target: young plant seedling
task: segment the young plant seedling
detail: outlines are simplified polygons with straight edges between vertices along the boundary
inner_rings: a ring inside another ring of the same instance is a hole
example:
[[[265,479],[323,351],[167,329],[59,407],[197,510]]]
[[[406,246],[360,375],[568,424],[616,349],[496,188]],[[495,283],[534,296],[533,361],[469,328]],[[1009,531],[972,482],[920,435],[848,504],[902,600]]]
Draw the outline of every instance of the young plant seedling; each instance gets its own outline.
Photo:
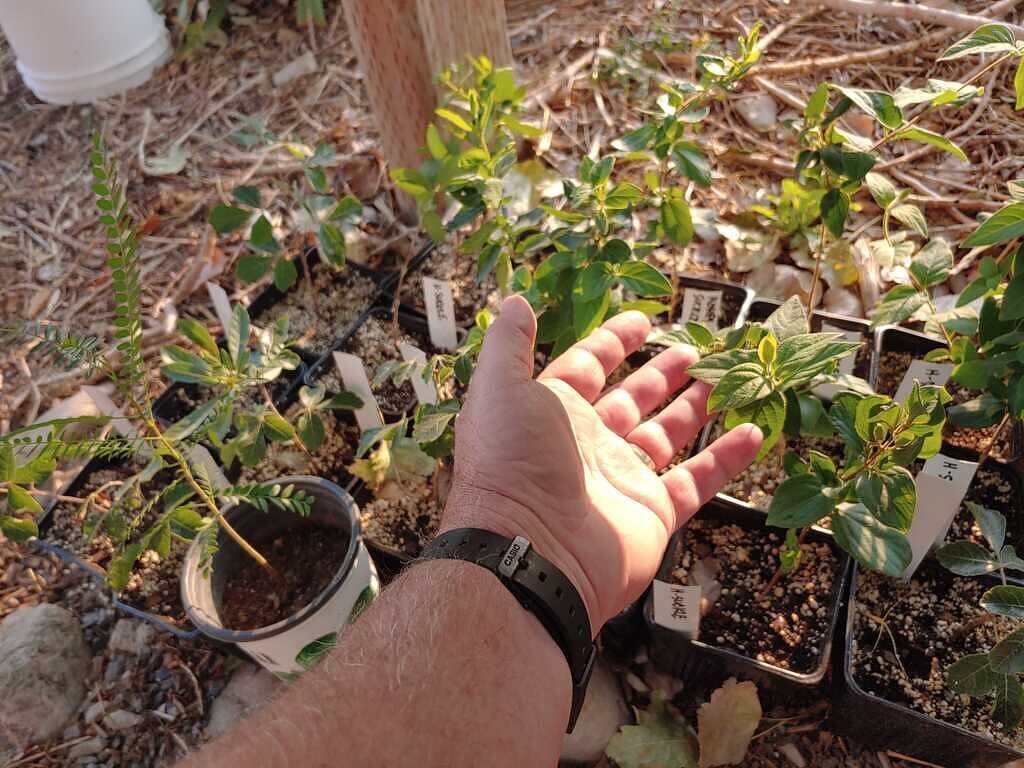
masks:
[[[845,445],[843,468],[825,454],[811,450],[804,457],[788,452],[783,462],[789,477],[776,489],[765,523],[789,530],[781,573],[797,566],[801,543],[809,527],[827,518],[838,545],[865,567],[893,576],[902,574],[913,556],[905,535],[910,528],[916,504],[914,480],[907,468],[917,459],[932,456],[939,450],[948,396],[942,388],[915,386],[905,406],[867,391],[853,379],[834,375],[838,360],[855,352],[860,343],[844,341],[838,333],[810,333],[802,303],[794,296],[765,321],[714,333],[700,325],[690,323],[683,332],[696,341],[703,358],[689,369],[693,377],[713,385],[708,404],[709,412],[723,412],[726,429],[748,422],[758,425],[765,437],[762,456],[786,435],[838,433]],[[831,381],[847,388],[835,396],[829,409],[809,390]]]
[[[1000,512],[969,503],[969,508],[989,547],[970,541],[952,542],[941,547],[935,554],[944,567],[957,575],[967,577],[998,573],[1003,583],[992,587],[983,594],[980,604],[985,613],[978,617],[977,624],[1003,617],[1019,621],[1024,618],[1024,587],[1007,583],[1007,572],[1024,573],[1024,561],[1019,558],[1013,546],[1005,544],[1007,520]],[[954,693],[993,697],[992,718],[1009,731],[1016,729],[1024,718],[1024,688],[1019,680],[1024,668],[1024,628],[1018,628],[1004,637],[986,653],[970,654],[960,659],[947,669],[947,684]]]

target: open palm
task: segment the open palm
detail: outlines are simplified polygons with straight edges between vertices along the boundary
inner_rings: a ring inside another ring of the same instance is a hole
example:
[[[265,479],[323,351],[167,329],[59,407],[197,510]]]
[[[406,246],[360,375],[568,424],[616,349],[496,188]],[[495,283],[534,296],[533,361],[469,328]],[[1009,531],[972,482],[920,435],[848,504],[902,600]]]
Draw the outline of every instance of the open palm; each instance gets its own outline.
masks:
[[[659,475],[707,422],[707,385],[691,383],[685,369],[698,358],[695,350],[682,344],[667,349],[606,393],[606,377],[643,344],[651,328],[648,319],[638,311],[619,314],[551,363],[535,380],[533,376],[533,348],[537,325],[531,308],[520,296],[505,300],[501,314],[487,335],[466,404],[456,423],[456,472],[442,528],[480,527],[510,536],[525,535],[541,555],[558,565],[575,584],[586,603],[594,631],[638,596],[653,578],[670,536],[731,478],[750,464],[760,447],[761,433],[752,424],[738,427],[689,460]]]

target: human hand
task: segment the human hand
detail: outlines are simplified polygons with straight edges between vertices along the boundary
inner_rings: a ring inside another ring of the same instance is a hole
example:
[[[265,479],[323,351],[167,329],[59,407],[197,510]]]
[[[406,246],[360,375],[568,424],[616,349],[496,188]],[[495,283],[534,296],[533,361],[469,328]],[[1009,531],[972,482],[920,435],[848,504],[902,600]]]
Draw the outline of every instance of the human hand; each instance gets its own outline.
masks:
[[[709,386],[696,381],[683,391],[690,378],[684,371],[699,357],[693,348],[683,345],[668,348],[606,393],[606,377],[643,344],[652,326],[641,312],[626,312],[613,318],[563,354],[533,380],[533,349],[537,324],[527,301],[514,295],[504,301],[499,318],[488,331],[464,408],[456,420],[455,475],[440,530],[475,526],[507,536],[525,535],[539,553],[559,567],[577,588],[587,607],[593,632],[638,597],[655,576],[670,535],[731,479],[752,462],[762,442],[761,432],[753,425],[738,426],[688,461],[658,476],[706,423]],[[672,397],[671,402],[651,418],[643,420]]]

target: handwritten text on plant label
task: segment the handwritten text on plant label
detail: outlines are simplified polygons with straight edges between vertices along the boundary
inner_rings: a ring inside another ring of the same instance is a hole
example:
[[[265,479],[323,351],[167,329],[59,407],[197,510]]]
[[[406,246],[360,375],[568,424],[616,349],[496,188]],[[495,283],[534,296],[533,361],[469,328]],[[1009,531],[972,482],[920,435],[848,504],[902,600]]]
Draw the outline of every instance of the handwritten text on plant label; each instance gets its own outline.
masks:
[[[722,301],[722,291],[702,290],[687,287],[684,292],[680,323],[693,322],[701,323],[714,330],[718,330]]]
[[[458,346],[455,318],[454,304],[450,282],[423,276],[424,300],[428,319],[429,331],[432,343],[440,349],[453,350]]]
[[[699,630],[701,586],[686,586],[655,580],[653,584],[654,612],[654,622],[666,628],[685,634],[695,639]]]
[[[954,366],[950,363],[937,363],[914,359],[907,371],[894,398],[895,402],[904,403],[912,390],[915,380],[919,381],[921,385],[928,385],[943,386],[948,381]]]

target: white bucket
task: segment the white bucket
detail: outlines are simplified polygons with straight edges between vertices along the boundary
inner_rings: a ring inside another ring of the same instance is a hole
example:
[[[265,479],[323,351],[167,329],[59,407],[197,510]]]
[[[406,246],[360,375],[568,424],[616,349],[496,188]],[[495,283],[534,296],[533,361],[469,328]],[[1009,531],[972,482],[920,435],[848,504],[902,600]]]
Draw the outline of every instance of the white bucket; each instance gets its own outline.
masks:
[[[116,94],[146,82],[158,66],[167,61],[172,52],[169,36],[162,17],[154,11],[148,0],[0,0],[0,25],[17,57],[17,67],[23,79],[39,99],[55,104],[85,103]]]

